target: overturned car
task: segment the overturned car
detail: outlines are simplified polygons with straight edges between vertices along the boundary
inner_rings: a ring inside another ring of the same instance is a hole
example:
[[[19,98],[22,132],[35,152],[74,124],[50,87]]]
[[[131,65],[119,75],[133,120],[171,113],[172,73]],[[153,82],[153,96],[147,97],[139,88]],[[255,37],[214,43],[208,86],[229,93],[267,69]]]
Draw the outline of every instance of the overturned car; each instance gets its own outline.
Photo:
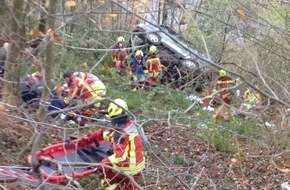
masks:
[[[170,85],[170,87],[176,88],[183,89],[187,87],[194,87],[198,92],[203,86],[203,84],[211,80],[211,74],[209,68],[209,64],[203,59],[203,55],[196,50],[191,43],[187,42],[179,35],[173,30],[166,26],[157,26],[149,24],[139,24],[132,32],[131,39],[128,45],[134,49],[138,49],[142,48],[143,52],[147,52],[147,50],[150,45],[154,45],[158,47],[158,53],[161,60],[162,64],[166,66],[167,70],[165,74],[162,79],[162,83],[163,82]]]

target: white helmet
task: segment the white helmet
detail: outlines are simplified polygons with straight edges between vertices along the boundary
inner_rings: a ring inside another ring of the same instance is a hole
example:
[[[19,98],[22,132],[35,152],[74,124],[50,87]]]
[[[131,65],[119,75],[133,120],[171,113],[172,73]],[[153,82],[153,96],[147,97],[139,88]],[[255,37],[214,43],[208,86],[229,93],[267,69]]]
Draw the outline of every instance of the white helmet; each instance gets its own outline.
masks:
[[[149,52],[151,54],[155,54],[157,51],[157,47],[153,45],[151,47],[150,45]]]
[[[116,103],[111,102],[109,105],[108,110],[109,117],[111,118],[122,115],[123,113],[124,115],[127,110],[128,112],[128,107],[126,102],[123,100],[118,98],[113,101]],[[120,105],[122,107],[117,106]],[[118,105],[116,105],[117,103]]]
[[[117,38],[117,43],[124,42],[125,42],[125,41],[124,37],[120,36]]]
[[[142,51],[143,50],[137,50],[135,54],[135,57],[141,56],[142,58],[144,55]]]

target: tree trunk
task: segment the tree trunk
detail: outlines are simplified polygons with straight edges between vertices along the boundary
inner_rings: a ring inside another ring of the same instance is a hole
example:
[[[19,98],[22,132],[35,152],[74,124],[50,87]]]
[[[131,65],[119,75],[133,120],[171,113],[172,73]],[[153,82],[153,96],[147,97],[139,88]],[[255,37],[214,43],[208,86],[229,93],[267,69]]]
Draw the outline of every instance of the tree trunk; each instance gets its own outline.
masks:
[[[111,1],[110,8],[111,13],[114,13],[114,3],[112,2]],[[111,23],[110,21],[111,25],[111,27],[114,31],[115,30],[114,25],[115,21],[114,23],[114,19],[111,19]]]
[[[7,20],[9,16],[9,7],[8,9],[6,2],[5,4],[5,0],[0,0],[0,27],[1,25],[0,29],[0,33],[3,35],[0,35],[0,46],[2,46],[7,39],[6,40],[7,36],[6,34],[8,29],[7,23]]]
[[[161,14],[162,10],[162,3],[160,0],[158,3],[158,15],[157,16],[158,24],[162,24]]]
[[[52,86],[53,71],[54,65],[53,45],[53,43],[49,39],[45,47],[45,62],[42,67],[43,71],[44,88],[42,94],[40,102],[48,102],[50,99],[50,88],[48,88]],[[53,16],[55,13],[57,1],[53,0],[47,0],[48,6],[48,18],[47,22],[48,26],[47,28],[52,30],[53,32],[55,28],[55,21]],[[37,116],[40,121],[44,121],[47,111],[47,106],[41,103],[37,113]]]
[[[41,11],[39,24],[38,29],[40,31],[43,33],[45,33],[46,21],[45,16],[45,12],[43,11]],[[46,10],[47,6],[46,8],[45,6],[45,0],[42,0],[41,3],[43,7],[45,7]]]
[[[168,22],[168,8],[169,10],[168,0],[164,0],[163,8],[162,13],[162,23],[160,24],[166,25],[166,22]]]
[[[4,80],[3,93],[3,102],[4,102],[13,106],[16,106],[19,95],[19,90],[20,68],[20,63],[19,65],[21,53],[25,45],[24,39],[25,33],[24,21],[26,16],[26,1],[20,0],[14,0],[13,5],[12,20],[11,20],[9,36],[10,45],[7,56],[5,66]]]

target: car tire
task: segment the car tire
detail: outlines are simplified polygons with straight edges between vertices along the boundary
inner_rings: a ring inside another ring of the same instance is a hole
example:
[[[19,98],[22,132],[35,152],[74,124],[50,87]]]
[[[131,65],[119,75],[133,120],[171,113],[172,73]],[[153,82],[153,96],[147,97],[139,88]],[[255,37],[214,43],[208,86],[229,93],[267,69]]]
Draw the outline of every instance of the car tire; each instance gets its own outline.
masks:
[[[161,41],[161,38],[158,34],[154,33],[150,33],[146,35],[146,39],[148,43],[155,45],[159,45]]]

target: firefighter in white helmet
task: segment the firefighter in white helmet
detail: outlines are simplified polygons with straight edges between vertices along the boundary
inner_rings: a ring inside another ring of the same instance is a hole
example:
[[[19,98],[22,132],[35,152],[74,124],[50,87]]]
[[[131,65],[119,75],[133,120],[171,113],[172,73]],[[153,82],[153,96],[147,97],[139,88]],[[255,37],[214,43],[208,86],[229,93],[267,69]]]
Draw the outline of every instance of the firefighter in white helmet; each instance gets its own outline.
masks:
[[[125,61],[127,57],[127,52],[124,42],[125,44],[125,38],[123,36],[119,36],[117,39],[116,44],[115,44],[110,48],[113,49],[112,52],[111,56],[113,61],[114,66],[116,67],[119,72],[123,71],[123,70],[125,67]]]

